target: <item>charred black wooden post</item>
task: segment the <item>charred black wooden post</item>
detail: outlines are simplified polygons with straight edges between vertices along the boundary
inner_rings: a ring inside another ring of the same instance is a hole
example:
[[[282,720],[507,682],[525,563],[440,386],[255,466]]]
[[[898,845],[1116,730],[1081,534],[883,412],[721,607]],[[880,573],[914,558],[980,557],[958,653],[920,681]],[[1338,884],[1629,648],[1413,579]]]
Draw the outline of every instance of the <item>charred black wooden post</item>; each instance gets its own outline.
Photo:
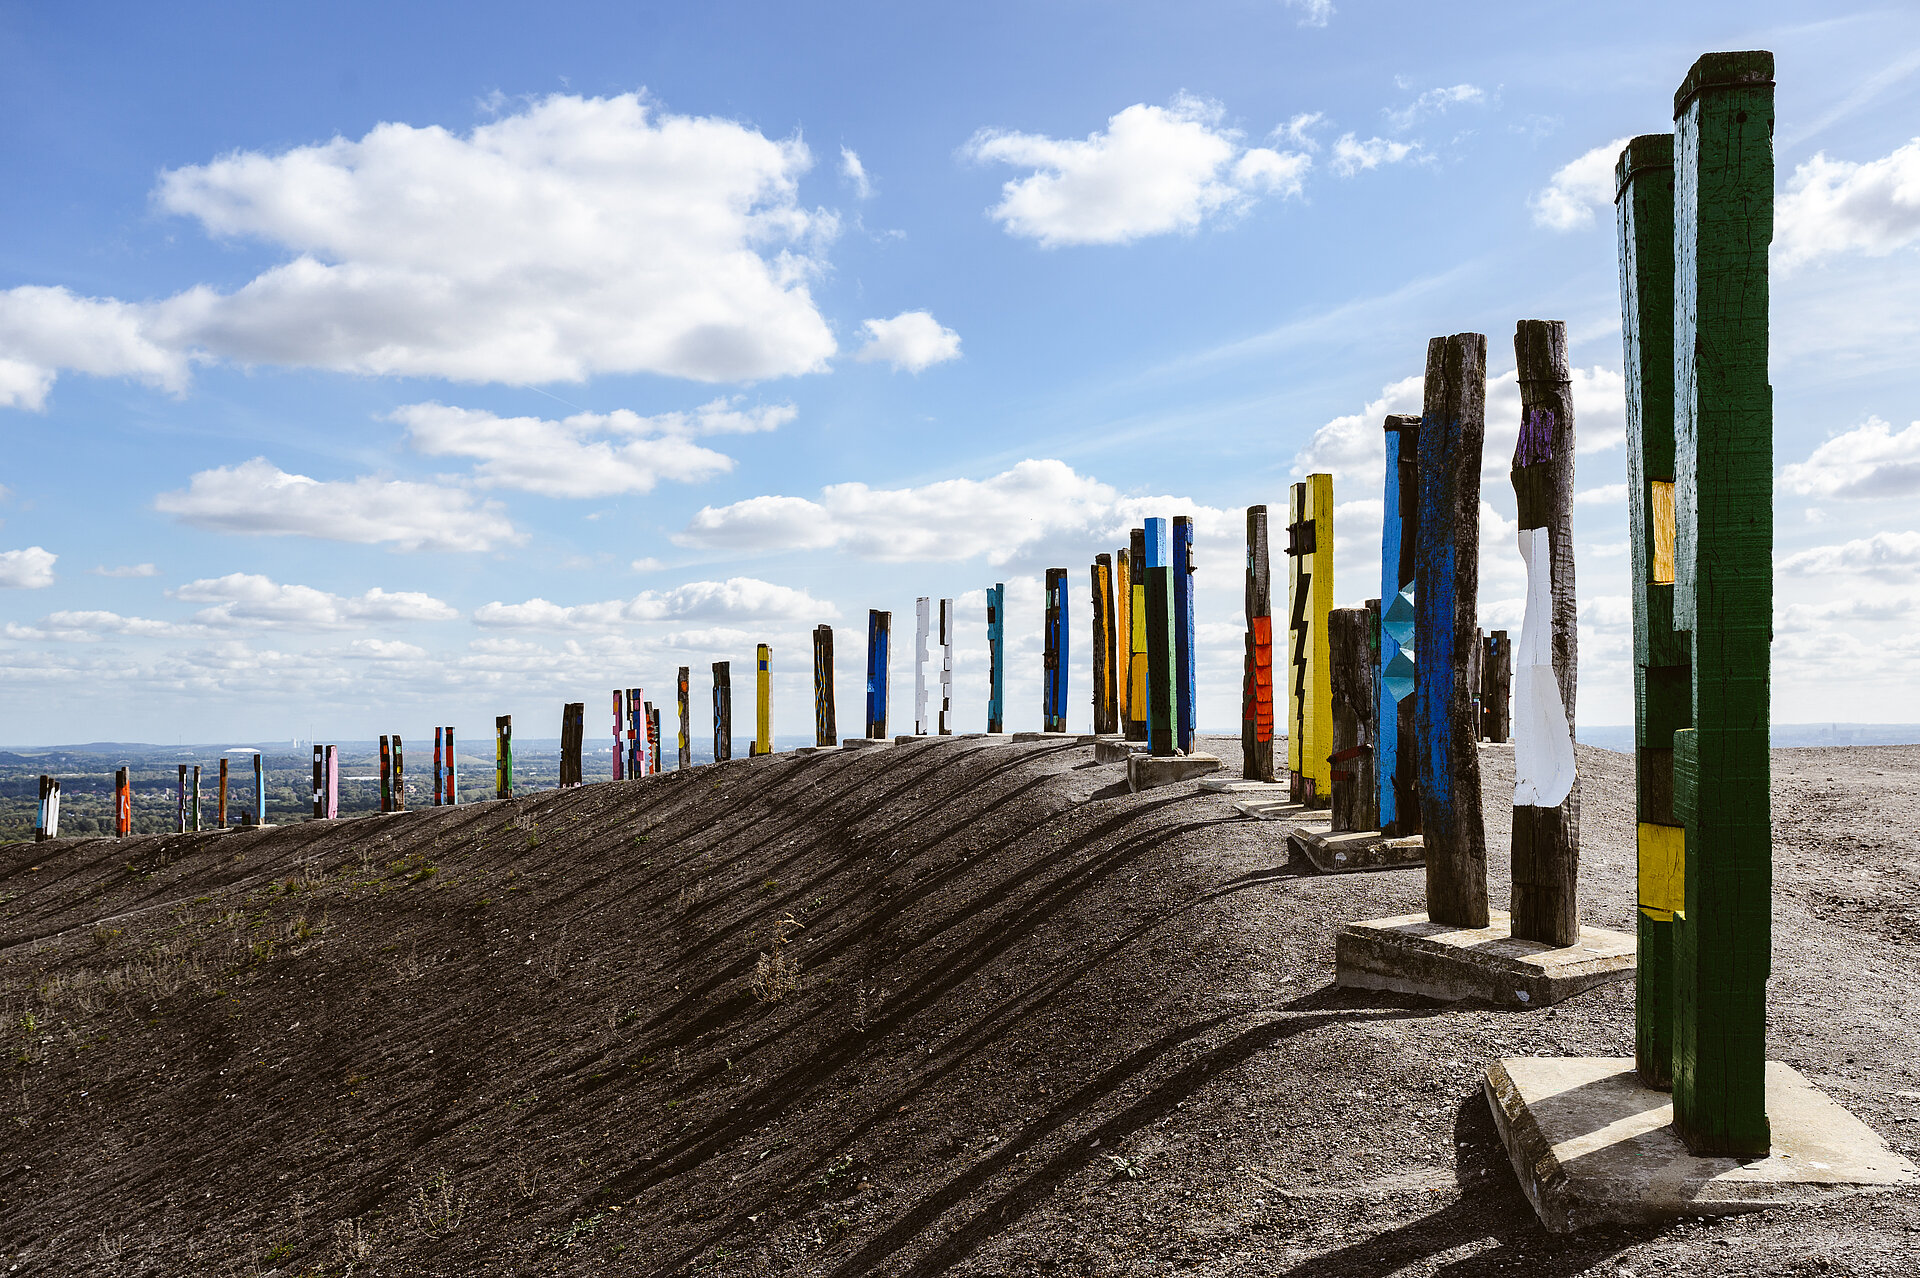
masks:
[[[1144,529],[1146,612],[1149,753],[1156,757],[1172,757],[1177,753],[1178,704],[1175,686],[1175,666],[1171,550],[1168,519],[1147,518]]]
[[[1273,737],[1274,722],[1270,564],[1266,505],[1247,507],[1247,549],[1245,599],[1246,632],[1243,689],[1242,738],[1244,779],[1272,783],[1275,779]]]
[[[229,760],[223,756],[218,761],[217,802],[217,828],[227,827],[228,768]]]
[[[1634,614],[1638,882],[1636,996],[1636,1068],[1641,1081],[1651,1089],[1670,1090],[1673,1083],[1674,999],[1674,917],[1684,910],[1685,829],[1674,811],[1674,732],[1692,724],[1691,656],[1686,634],[1674,631],[1676,447],[1674,425],[1674,182],[1672,134],[1636,136],[1623,151],[1616,168],[1623,327],[1632,599]]]
[[[1173,601],[1173,633],[1175,653],[1176,747],[1182,755],[1192,755],[1197,727],[1197,674],[1195,662],[1196,635],[1194,537],[1192,517],[1177,515],[1173,521],[1173,540],[1170,572]]]
[[[195,764],[192,769],[192,786],[190,798],[190,809],[191,829],[197,833],[202,827],[201,820],[201,765]]]
[[[1420,833],[1419,779],[1420,765],[1415,714],[1417,661],[1415,638],[1416,553],[1421,534],[1418,481],[1420,417],[1395,413],[1385,418],[1385,478],[1383,502],[1381,660],[1377,721],[1380,729],[1376,745],[1376,790],[1382,833],[1391,838]]]
[[[1420,812],[1423,830],[1429,918],[1466,929],[1488,927],[1489,913],[1477,741],[1467,667],[1476,629],[1480,472],[1484,435],[1485,335],[1468,333],[1431,340],[1426,368],[1424,406],[1418,441],[1418,506],[1420,527],[1416,555],[1415,636],[1418,654],[1415,692]]]
[[[1066,732],[1067,718],[1069,641],[1068,636],[1067,570],[1063,568],[1045,569],[1044,657],[1043,686],[1043,730],[1050,732]]]
[[[187,765],[179,763],[176,808],[176,833],[187,833]]]
[[[714,762],[731,760],[731,706],[730,661],[712,663],[713,683],[712,699],[713,705]]]
[[[684,770],[691,767],[690,679],[690,667],[678,667],[677,672],[677,703],[678,717],[677,760],[678,768]]]
[[[1575,596],[1572,510],[1575,464],[1575,431],[1565,327],[1560,321],[1522,320],[1514,339],[1523,419],[1510,473],[1516,497],[1519,543],[1528,581],[1524,619],[1517,655],[1519,676],[1512,834],[1512,936],[1563,947],[1578,941],[1579,788],[1573,749],[1577,671],[1577,608]]]
[[[1091,605],[1093,684],[1093,725],[1095,734],[1115,734],[1118,729],[1118,705],[1115,676],[1115,651],[1116,629],[1114,612],[1112,555],[1098,554],[1091,568]]]
[[[1483,659],[1485,644],[1485,633],[1477,629],[1471,649],[1468,677],[1471,691],[1476,738],[1483,737],[1483,694],[1484,688]]]
[[[1512,649],[1507,630],[1495,630],[1485,638],[1482,648],[1480,686],[1481,735],[1483,739],[1498,743],[1507,742],[1511,732],[1510,699],[1512,671]]]
[[[1332,715],[1331,792],[1331,831],[1336,833],[1377,829],[1377,806],[1374,801],[1373,746],[1373,670],[1377,663],[1376,646],[1377,609],[1358,608],[1331,610],[1328,625]]]
[[[1773,519],[1773,409],[1769,379],[1769,257],[1774,208],[1774,61],[1770,52],[1708,54],[1697,61],[1675,97],[1675,238],[1676,570],[1673,625],[1691,637],[1692,725],[1675,732],[1674,811],[1684,825],[1684,913],[1675,914],[1674,1126],[1695,1155],[1762,1157],[1771,1149],[1765,1078],[1766,987],[1771,957],[1770,679]]]
[[[1149,699],[1148,653],[1149,649],[1146,533],[1144,527],[1130,530],[1129,559],[1129,645],[1127,673],[1128,689],[1125,735],[1128,740],[1146,742],[1148,737]]]
[[[833,667],[833,634],[831,626],[822,624],[814,630],[814,681],[816,720],[816,746],[825,748],[838,743],[835,709]]]
[[[584,703],[567,703],[563,709],[562,738],[562,751],[559,784],[563,789],[581,785],[583,781]]]

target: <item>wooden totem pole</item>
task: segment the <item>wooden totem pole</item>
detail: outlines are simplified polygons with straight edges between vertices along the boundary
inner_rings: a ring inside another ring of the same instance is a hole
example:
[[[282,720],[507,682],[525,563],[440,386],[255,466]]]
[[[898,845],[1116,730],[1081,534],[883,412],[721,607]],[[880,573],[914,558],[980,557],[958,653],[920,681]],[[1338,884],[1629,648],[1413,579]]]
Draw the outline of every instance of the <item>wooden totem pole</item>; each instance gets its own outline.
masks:
[[[1247,508],[1247,548],[1245,594],[1246,630],[1242,720],[1243,779],[1272,783],[1275,779],[1273,739],[1274,726],[1271,595],[1267,507],[1261,504]]]
[[[496,798],[506,799],[513,797],[513,760],[511,716],[496,716]]]
[[[190,809],[191,829],[197,833],[202,827],[201,800],[201,765],[195,764],[192,769],[192,786],[190,798]]]
[[[1469,928],[1487,927],[1489,914],[1477,736],[1468,668],[1476,638],[1480,477],[1485,422],[1485,335],[1469,333],[1430,341],[1425,378],[1425,409],[1418,434],[1418,535],[1415,559],[1415,634],[1419,643],[1414,695],[1419,774],[1418,800],[1425,845],[1428,913],[1431,921]]]
[[[451,805],[458,805],[458,767],[456,747],[455,730],[451,725],[437,731],[443,731],[445,744],[444,765],[437,768],[437,782],[444,796],[436,801]]]
[[[677,708],[678,714],[677,763],[678,769],[685,770],[692,766],[690,710],[690,667],[678,667],[677,672]]]
[[[756,654],[756,737],[750,752],[754,755],[769,755],[774,752],[771,728],[771,706],[770,673],[771,649],[769,645],[759,643]]]
[[[652,752],[652,768],[654,772],[664,771],[664,743],[662,725],[662,710],[649,704],[648,712],[650,725],[650,737]]]
[[[617,781],[624,779],[625,773],[624,760],[625,756],[624,739],[624,691],[616,688],[612,694],[612,739],[611,764],[612,780]],[[436,769],[438,758],[438,745],[436,741]]]
[[[325,791],[325,748],[317,744],[312,747],[311,780],[311,797],[312,819],[319,820],[325,817],[324,795]]]
[[[584,703],[567,703],[563,706],[561,755],[559,784],[561,788],[572,788],[583,784]]]
[[[1375,757],[1377,799],[1381,832],[1388,837],[1406,837],[1421,831],[1418,792],[1419,764],[1415,715],[1416,656],[1415,641],[1416,552],[1421,532],[1418,494],[1420,417],[1395,414],[1385,418],[1386,459],[1383,511],[1382,575],[1379,690],[1376,721],[1379,726]]]
[[[379,810],[382,814],[392,811],[391,754],[391,743],[389,735],[383,734],[378,737],[378,788]]]
[[[1178,703],[1175,685],[1176,665],[1174,649],[1171,550],[1167,519],[1147,518],[1144,529],[1144,589],[1146,600],[1147,739],[1151,756],[1170,757],[1177,753],[1178,725]]]
[[[941,664],[939,674],[940,702],[937,723],[938,735],[947,736],[953,733],[952,696],[955,626],[954,599],[944,598],[939,601],[939,641],[941,648]]]
[[[1120,549],[1115,559],[1113,600],[1114,608],[1113,682],[1116,717],[1114,732],[1131,736],[1132,712],[1131,687],[1132,652],[1132,588],[1136,569],[1129,546]]]
[[[1069,656],[1067,589],[1067,569],[1050,567],[1045,574],[1045,602],[1043,704],[1043,731],[1064,733],[1067,729],[1068,662]]]
[[[647,774],[644,688],[632,688],[627,690],[627,774],[630,779],[639,779]]]
[[[1331,692],[1327,628],[1333,593],[1332,476],[1321,472],[1291,486],[1288,533],[1289,582],[1288,741],[1287,758],[1292,801],[1312,807],[1324,807],[1330,802]]]
[[[987,712],[987,732],[996,734],[1004,731],[1004,689],[1005,649],[1004,638],[1005,588],[1003,583],[997,583],[987,591],[987,629],[989,653],[989,694]]]
[[[57,778],[43,774],[39,779],[39,801],[36,818],[35,841],[40,842],[58,838],[61,790],[60,783]]]
[[[340,768],[338,749],[337,745],[327,745],[325,756],[325,801],[324,813],[325,819],[337,819],[339,815],[338,797],[339,793]]]
[[[176,798],[176,833],[187,833],[187,765],[179,763]]]
[[[1674,201],[1675,582],[1673,628],[1690,636],[1691,723],[1674,731],[1674,813],[1684,827],[1684,911],[1674,915],[1675,1035],[1673,1049],[1675,1126],[1695,1155],[1764,1156],[1771,1146],[1764,1094],[1766,997],[1771,955],[1770,670],[1773,523],[1772,396],[1769,380],[1769,249],[1773,228],[1773,56],[1766,52],[1705,55],[1696,63],[1675,96]]]
[[[1331,733],[1330,773],[1331,829],[1334,833],[1377,830],[1378,815],[1373,754],[1375,735],[1375,675],[1378,668],[1379,620],[1378,600],[1370,600],[1365,608],[1331,610],[1328,621],[1328,654],[1330,669]]]
[[[915,735],[928,735],[928,694],[926,669],[929,658],[930,614],[930,598],[917,597],[915,609],[916,625],[915,634],[914,691],[913,730]]]
[[[257,751],[251,756],[254,776],[253,799],[254,806],[253,821],[256,826],[264,826],[267,807],[266,802],[264,756],[262,752]],[[130,789],[127,794],[129,819],[130,815],[131,794]]]
[[[814,681],[816,724],[816,746],[823,748],[838,744],[833,675],[833,633],[831,627],[823,624],[816,627],[813,633],[814,655]]]
[[[1685,829],[1674,808],[1674,733],[1692,725],[1691,638],[1673,627],[1677,544],[1674,408],[1674,145],[1671,133],[1635,137],[1621,155],[1616,172],[1626,391],[1626,426],[1635,674],[1638,881],[1636,997],[1636,1065],[1641,1081],[1653,1089],[1670,1090],[1673,1084],[1674,986],[1674,917],[1685,910]]]
[[[1511,847],[1512,882],[1511,935],[1566,948],[1578,941],[1579,790],[1573,747],[1577,662],[1577,608],[1575,596],[1572,509],[1575,463],[1575,429],[1564,322],[1524,320],[1517,325],[1515,341],[1522,419],[1511,471],[1516,499],[1519,547],[1527,578],[1523,624],[1518,649],[1517,721]]]
[[[116,837],[125,837],[131,834],[132,810],[132,798],[129,768],[122,767],[116,770],[115,783],[115,806],[114,825]]]
[[[713,680],[712,695],[714,762],[730,761],[732,733],[731,710],[730,661],[713,662],[712,669]]]
[[[1190,516],[1177,516],[1173,521],[1173,542],[1170,569],[1173,608],[1174,676],[1176,699],[1176,747],[1182,755],[1192,754],[1197,721],[1196,698],[1195,638],[1193,524]]]
[[[886,611],[870,610],[866,689],[866,737],[877,741],[886,739],[888,708],[889,645],[891,614]]]
[[[1109,554],[1098,554],[1091,567],[1092,683],[1093,726],[1096,734],[1109,735],[1118,732],[1118,703],[1115,675],[1115,645],[1116,633],[1113,597],[1113,557]]]
[[[217,797],[217,827],[224,829],[227,825],[228,775],[229,760],[223,756],[218,760]]]
[[[1130,571],[1128,689],[1126,739],[1144,742],[1148,740],[1149,693],[1148,672],[1148,614],[1146,572],[1146,537],[1144,528],[1135,528],[1130,533],[1129,563]]]

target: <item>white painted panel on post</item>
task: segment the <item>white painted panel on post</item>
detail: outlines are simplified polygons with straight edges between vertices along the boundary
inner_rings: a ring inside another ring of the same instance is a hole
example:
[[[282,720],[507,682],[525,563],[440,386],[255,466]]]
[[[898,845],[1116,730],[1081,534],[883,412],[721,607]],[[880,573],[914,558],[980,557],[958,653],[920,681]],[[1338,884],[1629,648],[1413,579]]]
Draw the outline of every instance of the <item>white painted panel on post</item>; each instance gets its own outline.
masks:
[[[1526,601],[1520,638],[1514,649],[1513,692],[1513,732],[1516,780],[1513,805],[1556,808],[1566,799],[1576,779],[1572,736],[1553,666],[1552,642],[1553,610],[1550,536],[1547,528],[1520,529],[1519,548],[1527,573]]]

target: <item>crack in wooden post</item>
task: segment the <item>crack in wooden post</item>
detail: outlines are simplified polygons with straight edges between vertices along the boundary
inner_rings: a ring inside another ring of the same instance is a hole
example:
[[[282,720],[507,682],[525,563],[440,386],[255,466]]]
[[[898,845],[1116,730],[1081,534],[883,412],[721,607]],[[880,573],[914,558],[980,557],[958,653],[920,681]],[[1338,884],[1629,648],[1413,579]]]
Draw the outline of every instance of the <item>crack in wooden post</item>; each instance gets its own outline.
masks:
[[[1425,377],[1424,410],[1418,434],[1418,534],[1415,559],[1415,744],[1419,762],[1418,802],[1424,840],[1428,911],[1431,921],[1467,928],[1488,927],[1489,915],[1477,737],[1467,666],[1476,631],[1476,600],[1478,584],[1480,475],[1484,436],[1486,338],[1480,333],[1463,333],[1430,341]]]

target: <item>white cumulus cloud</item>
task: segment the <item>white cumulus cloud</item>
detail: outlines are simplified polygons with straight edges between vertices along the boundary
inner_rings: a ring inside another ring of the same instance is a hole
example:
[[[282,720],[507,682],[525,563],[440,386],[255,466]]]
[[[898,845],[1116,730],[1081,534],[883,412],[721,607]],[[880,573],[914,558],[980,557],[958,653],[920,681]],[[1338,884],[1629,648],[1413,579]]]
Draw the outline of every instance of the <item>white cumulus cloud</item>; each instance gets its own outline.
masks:
[[[563,606],[538,597],[515,605],[496,601],[476,609],[473,620],[481,626],[506,629],[573,630],[612,630],[629,623],[682,620],[828,620],[839,615],[834,607],[800,590],[742,576],[725,580],[692,582],[664,591],[644,591],[630,599]]]
[[[74,643],[92,643],[110,635],[152,638],[182,637],[201,633],[198,627],[151,619],[124,616],[110,611],[96,610],[63,610],[51,613],[34,626],[22,626],[9,622],[0,633],[12,639]]]
[[[1920,494],[1920,420],[1896,434],[1885,420],[1871,416],[1867,421],[1818,445],[1805,461],[1784,466],[1780,479],[1781,485],[1796,494],[1844,499],[1910,498]]]
[[[260,574],[234,573],[220,577],[199,579],[167,592],[180,600],[213,604],[195,615],[196,623],[210,627],[247,627],[301,629],[338,629],[366,623],[453,620],[458,611],[436,598],[419,592],[391,592],[375,587],[356,597],[345,597],[303,585],[277,583]]]
[[[585,498],[651,491],[659,481],[696,482],[732,469],[733,458],[692,441],[695,435],[770,431],[795,417],[791,404],[739,409],[733,400],[720,398],[691,413],[672,413],[646,417],[628,410],[577,414],[557,421],[528,416],[504,418],[490,412],[428,402],[402,406],[388,416],[408,428],[410,443],[423,454],[476,458],[475,479],[481,486],[514,488],[554,497]]]
[[[1335,172],[1344,178],[1387,164],[1398,163],[1413,155],[1418,148],[1418,143],[1405,143],[1377,137],[1360,142],[1352,132],[1341,136],[1334,144],[1331,162]]]
[[[482,551],[523,540],[496,503],[477,503],[469,491],[434,484],[363,477],[342,481],[323,481],[283,471],[261,457],[233,466],[195,472],[186,489],[159,494],[154,508],[186,523],[216,531],[264,535],[291,535],[361,544],[391,543],[398,550]]]
[[[1838,573],[1851,573],[1887,580],[1911,580],[1920,576],[1920,531],[1886,531],[1839,544],[1816,547],[1788,555],[1779,561],[1779,571],[1800,575],[1817,576]]]
[[[1916,138],[1882,158],[1864,163],[1830,159],[1822,152],[1797,167],[1776,207],[1775,262],[1784,270],[1831,255],[1853,251],[1880,257],[1920,240],[1920,138]]]
[[[1535,224],[1558,231],[1571,231],[1592,226],[1596,208],[1611,208],[1615,193],[1615,165],[1629,138],[1618,138],[1589,150],[1561,167],[1552,175],[1546,188],[1534,194],[1529,202]]]
[[[849,148],[842,146],[840,172],[853,188],[857,197],[863,200],[870,198],[872,193],[871,180],[858,154]]]
[[[0,551],[0,588],[36,589],[51,586],[55,580],[53,568],[58,556],[37,545],[23,549]]]
[[[1042,246],[1125,243],[1149,235],[1197,229],[1207,218],[1244,207],[1261,191],[1296,195],[1311,159],[1303,153],[1281,153],[1265,148],[1244,149],[1237,131],[1221,127],[1221,107],[1184,95],[1166,107],[1135,104],[1110,117],[1106,130],[1078,139],[988,129],[977,132],[963,150],[974,161],[1004,163],[1035,171],[1004,183],[1001,202],[989,211],[1010,233],[1037,240]]]
[[[960,358],[961,339],[956,331],[941,326],[927,310],[904,312],[890,319],[869,319],[863,322],[869,339],[855,357],[861,362],[886,361],[895,368],[917,373],[934,364]]]
[[[77,297],[63,289],[27,286],[0,293],[0,403],[37,409],[60,371],[133,376],[178,391],[194,358],[519,385],[633,371],[715,382],[792,375],[824,368],[837,346],[807,287],[837,226],[833,216],[799,206],[796,185],[813,160],[799,138],[773,140],[734,120],[668,115],[640,93],[605,98],[553,95],[465,133],[385,122],[365,134],[276,152],[238,152],[162,174],[154,198],[160,209],[194,219],[214,238],[256,242],[289,256],[231,293],[204,284],[153,303]]]

